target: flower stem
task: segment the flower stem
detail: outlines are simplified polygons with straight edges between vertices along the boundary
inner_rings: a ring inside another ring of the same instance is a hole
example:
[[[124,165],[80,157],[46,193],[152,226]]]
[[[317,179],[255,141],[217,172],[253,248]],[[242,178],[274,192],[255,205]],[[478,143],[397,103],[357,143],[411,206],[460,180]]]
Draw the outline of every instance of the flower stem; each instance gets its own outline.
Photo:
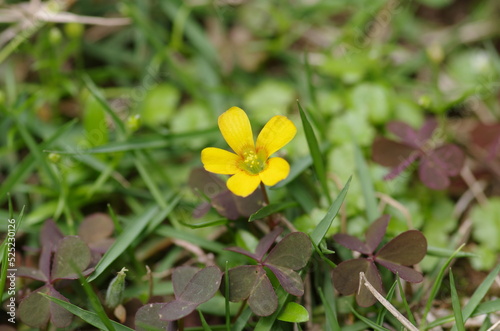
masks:
[[[264,184],[264,183],[261,182],[260,185],[263,198],[265,205],[269,205],[270,203],[266,188]],[[269,229],[272,230],[276,227],[277,223],[275,219],[274,214],[272,214],[267,217],[268,222]]]

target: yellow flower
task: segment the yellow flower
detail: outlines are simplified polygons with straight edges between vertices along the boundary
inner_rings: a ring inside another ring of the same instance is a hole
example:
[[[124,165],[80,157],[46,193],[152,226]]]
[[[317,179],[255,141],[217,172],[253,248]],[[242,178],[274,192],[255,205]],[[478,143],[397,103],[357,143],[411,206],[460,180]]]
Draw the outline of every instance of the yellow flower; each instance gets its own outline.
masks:
[[[236,195],[246,197],[255,191],[261,182],[270,187],[288,176],[290,169],[288,162],[282,158],[278,157],[268,158],[273,154],[292,140],[296,133],[296,126],[286,116],[273,116],[266,124],[258,136],[255,144],[249,119],[244,111],[237,107],[233,107],[220,115],[218,121],[219,128],[225,140],[235,153],[230,152],[222,149],[210,147],[202,150],[201,159],[205,169],[210,172],[221,174],[232,175],[227,182],[228,189]]]

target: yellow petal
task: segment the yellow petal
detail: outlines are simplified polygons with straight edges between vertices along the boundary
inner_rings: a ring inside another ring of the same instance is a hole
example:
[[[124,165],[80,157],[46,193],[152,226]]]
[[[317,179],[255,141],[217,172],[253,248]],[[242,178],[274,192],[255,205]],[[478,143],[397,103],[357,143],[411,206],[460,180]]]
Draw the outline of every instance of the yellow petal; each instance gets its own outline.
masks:
[[[201,155],[201,160],[204,166],[205,170],[215,173],[220,174],[226,174],[231,175],[236,173],[241,170],[236,166],[240,160],[239,156],[235,154],[222,149],[210,147],[202,150]]]
[[[257,139],[256,147],[257,151],[264,150],[266,151],[268,157],[284,146],[293,139],[297,131],[295,125],[288,118],[284,116],[279,115],[275,116],[268,121],[260,133]]]
[[[261,181],[259,175],[250,175],[244,171],[240,171],[228,179],[227,186],[230,191],[236,195],[243,197],[247,197],[255,191],[259,185]]]
[[[268,160],[268,165],[266,169],[259,174],[260,178],[265,185],[272,186],[279,182],[287,177],[290,171],[290,167],[287,161],[282,158],[276,157]]]
[[[254,144],[253,135],[249,119],[244,111],[237,107],[231,107],[231,108],[219,116],[218,123],[221,133],[228,144],[237,155],[242,155],[245,150],[254,149]]]

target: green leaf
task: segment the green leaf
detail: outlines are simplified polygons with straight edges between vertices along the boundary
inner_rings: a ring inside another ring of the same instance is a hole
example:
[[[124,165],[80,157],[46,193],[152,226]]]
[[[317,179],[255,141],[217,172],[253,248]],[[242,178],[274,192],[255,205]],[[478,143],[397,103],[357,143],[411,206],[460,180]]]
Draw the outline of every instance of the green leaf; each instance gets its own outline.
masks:
[[[110,264],[118,258],[132,243],[150,222],[152,222],[154,218],[159,216],[159,209],[156,205],[148,209],[144,214],[139,216],[137,220],[131,221],[129,226],[124,231],[116,240],[110,248],[104,255],[95,268],[95,271],[88,280],[90,283],[104,272]],[[160,216],[166,216],[165,214]]]
[[[314,246],[318,246],[325,236],[328,231],[342,204],[346,196],[352,178],[351,176],[341,191],[338,196],[329,209],[327,213],[323,219],[317,227],[316,227],[311,235],[311,239],[314,245]]]
[[[449,274],[450,280],[449,278],[450,283],[451,295],[452,305],[455,318],[455,327],[456,325],[458,331],[465,331],[465,328],[461,309],[460,305],[460,301],[455,285],[454,277],[451,268]]]
[[[96,327],[101,330],[105,330],[107,329],[104,323],[100,319],[96,313],[85,310],[68,302],[41,293],[45,297],[55,303],[77,316],[86,322]],[[112,320],[111,322],[116,331],[134,331],[134,330]]]
[[[299,102],[297,102],[305,134],[310,151],[313,161],[314,168],[317,175],[322,188],[329,202],[331,203],[331,197],[329,192],[324,161],[322,155],[318,142],[311,124],[310,123],[305,112],[302,108]]]
[[[297,202],[282,202],[284,203],[271,204],[267,205],[260,209],[256,212],[251,215],[248,221],[251,222],[262,219],[280,211],[289,208],[297,206]]]
[[[422,319],[422,321],[426,321],[427,319],[427,315],[431,309],[432,305],[441,285],[445,272],[448,267],[451,263],[455,256],[465,245],[466,244],[462,244],[446,261],[439,271],[439,272],[435,279],[428,299],[425,307]]]
[[[85,85],[90,92],[97,100],[103,107],[106,112],[112,119],[114,123],[117,128],[118,133],[123,136],[125,135],[126,131],[125,125],[122,120],[118,117],[117,113],[111,108],[105,98],[101,92],[92,80],[88,75],[83,75],[83,81]]]
[[[376,220],[380,215],[379,211],[377,207],[377,202],[375,194],[374,186],[370,176],[370,172],[365,160],[359,147],[357,144],[354,144],[354,152],[356,163],[357,174],[359,178],[363,194],[365,201],[365,205],[367,218],[370,223]]]
[[[464,322],[471,316],[476,308],[480,303],[494,282],[496,277],[500,271],[500,264],[498,264],[488,275],[481,284],[476,290],[462,310],[462,314]],[[457,331],[456,325],[450,331]]]
[[[294,302],[289,302],[277,317],[278,320],[287,322],[296,323],[301,323],[305,322],[309,320],[309,314],[306,308],[301,305]]]

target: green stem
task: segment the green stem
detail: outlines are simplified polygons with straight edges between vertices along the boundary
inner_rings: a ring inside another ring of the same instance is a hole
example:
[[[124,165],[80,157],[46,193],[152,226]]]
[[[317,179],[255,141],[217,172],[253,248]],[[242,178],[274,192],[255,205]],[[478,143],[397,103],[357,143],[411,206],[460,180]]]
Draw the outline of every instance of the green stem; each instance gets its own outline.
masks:
[[[270,203],[266,188],[263,182],[260,183],[261,190],[263,197],[264,203],[267,205],[271,204]],[[270,230],[272,230],[276,227],[277,223],[276,218],[275,220],[274,214],[271,214],[267,219]]]

